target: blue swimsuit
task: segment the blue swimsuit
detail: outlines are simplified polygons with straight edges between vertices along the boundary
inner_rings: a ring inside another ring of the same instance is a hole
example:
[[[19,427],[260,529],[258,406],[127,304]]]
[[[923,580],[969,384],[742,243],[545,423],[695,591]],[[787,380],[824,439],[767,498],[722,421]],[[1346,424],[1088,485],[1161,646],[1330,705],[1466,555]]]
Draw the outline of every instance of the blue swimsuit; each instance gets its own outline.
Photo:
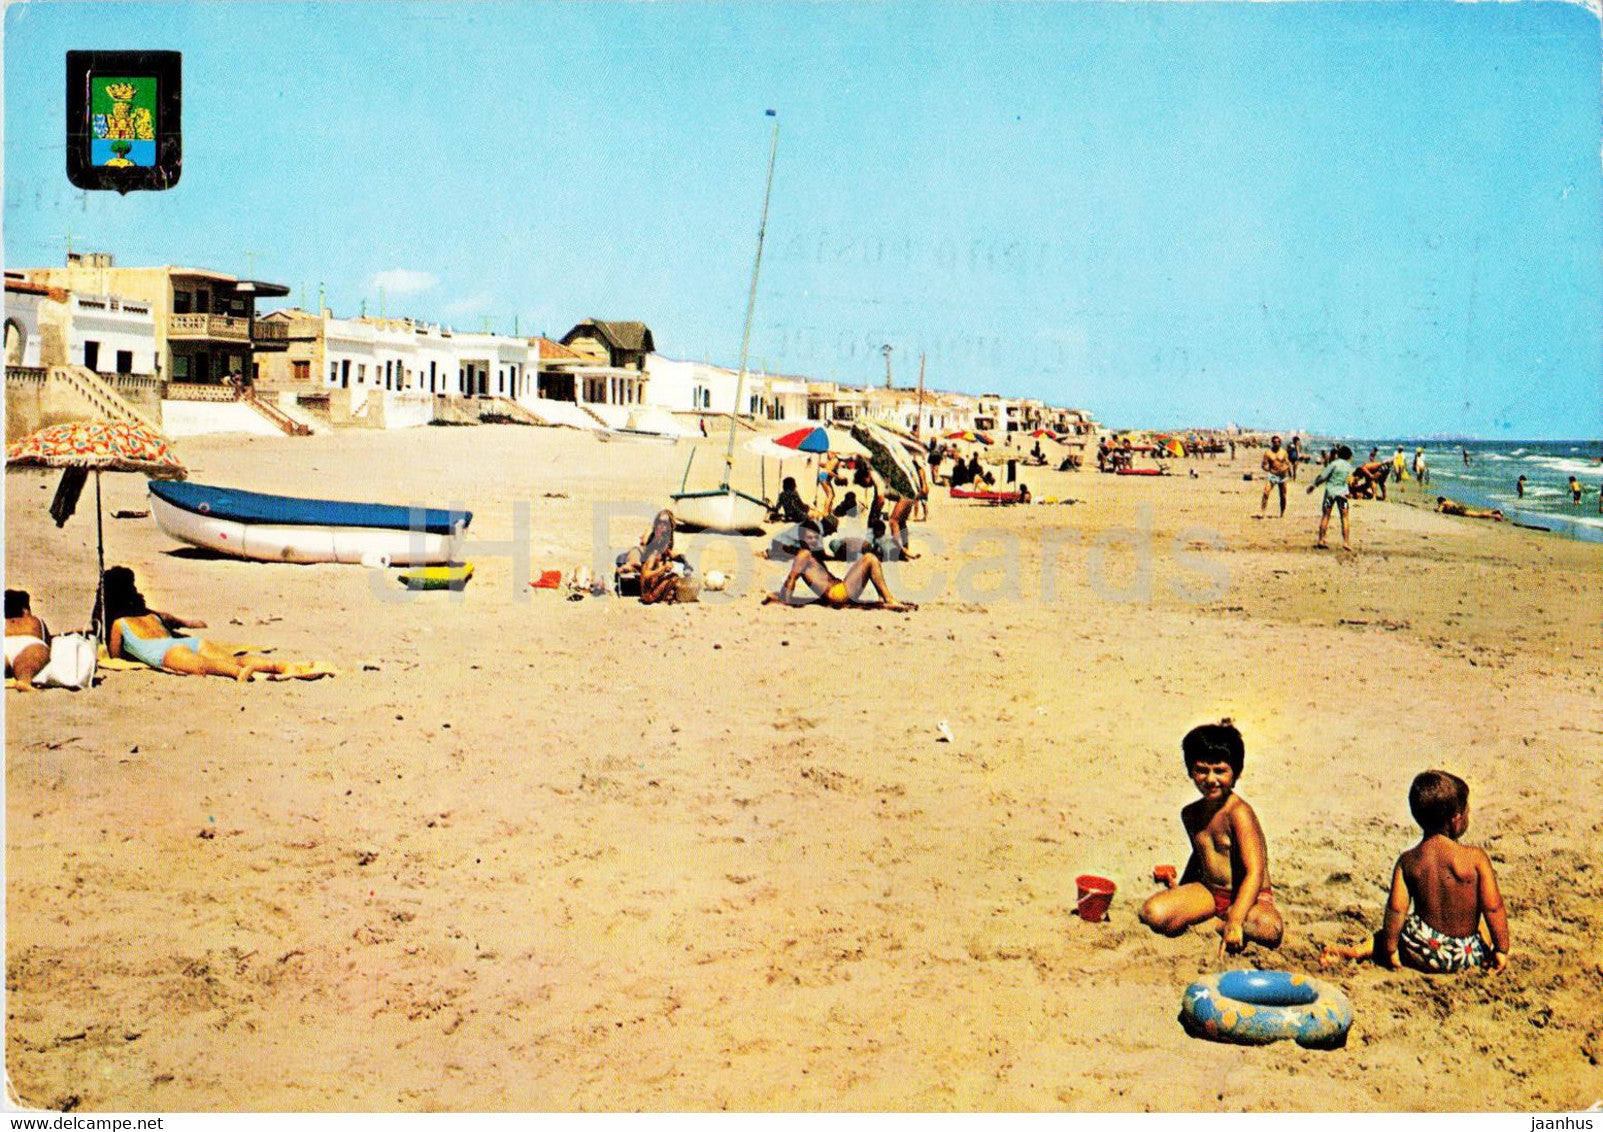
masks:
[[[157,669],[164,667],[164,658],[168,651],[175,646],[187,648],[198,655],[201,639],[193,637],[181,637],[143,638],[129,631],[125,624],[121,640],[121,649],[129,657]]]

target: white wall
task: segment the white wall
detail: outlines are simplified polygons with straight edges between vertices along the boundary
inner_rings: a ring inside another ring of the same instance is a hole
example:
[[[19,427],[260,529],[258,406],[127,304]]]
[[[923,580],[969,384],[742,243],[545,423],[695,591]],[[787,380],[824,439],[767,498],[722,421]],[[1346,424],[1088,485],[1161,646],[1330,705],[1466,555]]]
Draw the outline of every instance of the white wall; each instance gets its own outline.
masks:
[[[675,411],[702,411],[720,413],[730,413],[734,403],[738,375],[736,371],[700,363],[668,359],[655,354],[647,357],[647,373],[649,377],[645,393],[645,403]],[[748,373],[747,390],[741,399],[747,403],[740,411],[746,414],[753,385]],[[698,403],[698,391],[701,395],[702,403]]]
[[[245,433],[257,435],[282,436],[281,431],[248,405],[236,402],[210,402],[175,400],[162,400],[162,429],[166,435],[173,438],[215,433]]]
[[[112,297],[71,294],[69,300],[70,330],[68,340],[69,364],[85,365],[86,343],[92,341],[99,343],[98,361],[94,368],[103,373],[127,372],[149,376],[156,374],[157,350],[154,321],[145,303],[131,303]],[[131,356],[131,368],[124,371],[117,364],[118,351],[127,351]]]
[[[34,368],[41,366],[40,355],[39,313],[41,301],[46,297],[39,295],[7,291],[5,295],[5,321],[15,323],[21,334],[23,348],[20,360],[9,363]]]

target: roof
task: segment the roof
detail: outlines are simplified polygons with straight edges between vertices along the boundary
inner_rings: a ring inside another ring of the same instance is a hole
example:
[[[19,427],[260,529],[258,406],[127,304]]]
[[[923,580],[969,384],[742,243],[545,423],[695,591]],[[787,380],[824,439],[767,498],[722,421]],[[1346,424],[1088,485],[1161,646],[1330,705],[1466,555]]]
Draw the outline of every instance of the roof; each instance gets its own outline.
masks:
[[[607,321],[592,319],[585,319],[572,328],[560,341],[564,346],[587,332],[593,332],[601,337],[611,348],[633,352],[654,352],[655,347],[651,330],[641,321]]]
[[[562,344],[544,337],[537,337],[531,340],[537,351],[537,355],[542,359],[580,359],[581,355]]]
[[[284,285],[257,280],[245,279],[209,269],[187,267],[174,265],[167,268],[170,274],[177,276],[190,276],[225,282],[234,283],[237,288],[252,291],[259,296],[279,297],[288,296],[292,290]]]
[[[18,279],[7,273],[4,282],[4,290],[9,292],[47,296],[57,301],[64,301],[67,293],[65,289],[36,283],[22,279]]]

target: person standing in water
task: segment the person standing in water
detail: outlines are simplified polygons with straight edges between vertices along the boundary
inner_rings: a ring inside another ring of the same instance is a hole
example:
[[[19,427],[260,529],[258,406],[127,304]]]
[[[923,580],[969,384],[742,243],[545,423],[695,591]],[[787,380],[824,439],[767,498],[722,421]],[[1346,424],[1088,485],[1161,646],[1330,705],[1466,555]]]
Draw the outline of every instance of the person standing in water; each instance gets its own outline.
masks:
[[[1429,483],[1429,473],[1423,447],[1416,449],[1413,465],[1414,479],[1422,486]]]
[[[1517,478],[1516,485],[1516,489],[1518,497],[1523,499],[1525,495],[1526,476],[1522,474]]]

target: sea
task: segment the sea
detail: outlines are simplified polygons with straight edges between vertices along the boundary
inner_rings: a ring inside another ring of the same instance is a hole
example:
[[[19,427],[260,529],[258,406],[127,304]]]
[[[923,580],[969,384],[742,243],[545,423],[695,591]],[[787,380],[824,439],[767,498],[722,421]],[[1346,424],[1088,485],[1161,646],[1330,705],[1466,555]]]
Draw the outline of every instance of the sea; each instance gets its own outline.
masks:
[[[1390,459],[1399,444],[1403,446],[1411,478],[1415,449],[1424,448],[1430,477],[1428,496],[1442,495],[1475,507],[1502,509],[1507,519],[1518,526],[1603,543],[1603,514],[1599,510],[1599,493],[1603,480],[1603,440],[1511,441],[1394,438],[1377,439],[1340,439],[1353,450],[1355,463],[1363,463],[1371,448],[1379,449],[1379,459]],[[1339,441],[1315,437],[1303,447],[1317,462],[1319,451]],[[1575,504],[1567,482],[1572,474],[1584,486],[1581,503]],[[1524,498],[1519,496],[1516,484],[1520,474],[1526,477]],[[1412,479],[1405,485],[1411,494],[1419,489]]]

